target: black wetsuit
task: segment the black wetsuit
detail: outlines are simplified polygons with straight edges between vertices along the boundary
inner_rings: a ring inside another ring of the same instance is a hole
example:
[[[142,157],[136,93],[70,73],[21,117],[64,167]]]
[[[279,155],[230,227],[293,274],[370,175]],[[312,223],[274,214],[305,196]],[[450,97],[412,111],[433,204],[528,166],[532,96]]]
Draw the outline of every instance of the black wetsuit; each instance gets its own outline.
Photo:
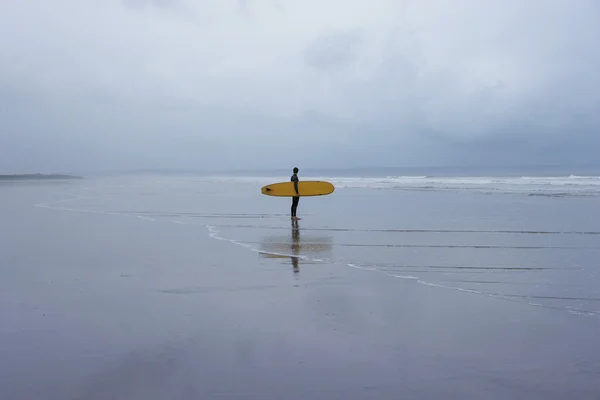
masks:
[[[296,216],[296,211],[300,197],[295,195],[292,199],[291,214],[292,218]],[[291,182],[294,182],[296,193],[298,193],[298,184],[299,180],[296,174],[293,174],[291,178]]]

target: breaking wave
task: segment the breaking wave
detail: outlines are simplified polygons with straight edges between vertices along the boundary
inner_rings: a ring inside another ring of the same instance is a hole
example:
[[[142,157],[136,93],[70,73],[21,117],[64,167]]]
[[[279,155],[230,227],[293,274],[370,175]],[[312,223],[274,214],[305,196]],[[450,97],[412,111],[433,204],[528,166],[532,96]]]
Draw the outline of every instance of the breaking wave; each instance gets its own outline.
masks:
[[[303,176],[302,180],[325,180],[334,184],[337,189],[366,189],[420,191],[472,191],[484,193],[517,194],[536,196],[561,197],[567,196],[572,197],[600,196],[600,176],[584,176],[570,175],[568,176],[560,176],[534,177],[530,176],[510,177],[483,176],[479,177],[396,176],[376,177],[351,177]],[[253,184],[265,184],[286,180],[281,177],[265,177],[226,177],[208,178],[207,180],[215,182],[233,182]]]

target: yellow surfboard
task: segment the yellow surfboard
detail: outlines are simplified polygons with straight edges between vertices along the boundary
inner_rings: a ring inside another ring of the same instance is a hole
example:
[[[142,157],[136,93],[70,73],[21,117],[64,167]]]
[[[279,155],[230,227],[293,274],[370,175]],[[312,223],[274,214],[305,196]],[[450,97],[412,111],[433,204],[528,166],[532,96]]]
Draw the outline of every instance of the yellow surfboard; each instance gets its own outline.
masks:
[[[296,194],[293,182],[283,182],[267,185],[261,188],[261,193],[265,195],[284,197],[291,197],[298,196],[302,197],[309,196],[321,196],[330,194],[334,191],[334,187],[331,183],[324,181],[300,181],[298,184],[298,188],[299,194]]]

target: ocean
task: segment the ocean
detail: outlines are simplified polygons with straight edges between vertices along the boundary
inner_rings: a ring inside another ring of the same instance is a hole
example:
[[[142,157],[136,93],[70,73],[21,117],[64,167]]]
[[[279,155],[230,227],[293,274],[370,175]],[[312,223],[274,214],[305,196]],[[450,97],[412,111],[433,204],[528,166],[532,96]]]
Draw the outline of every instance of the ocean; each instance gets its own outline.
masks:
[[[399,176],[384,170],[359,173],[300,172],[300,180],[328,180],[337,187],[333,195],[300,199],[297,224],[289,219],[291,199],[262,196],[260,186],[290,179],[286,174],[163,174],[97,176],[75,181],[0,182],[2,230],[0,237],[0,357],[0,399],[43,398],[282,398],[446,398],[527,399],[598,398],[600,394],[600,352],[597,337],[600,321],[600,213],[600,176],[517,174],[479,176],[475,174]]]

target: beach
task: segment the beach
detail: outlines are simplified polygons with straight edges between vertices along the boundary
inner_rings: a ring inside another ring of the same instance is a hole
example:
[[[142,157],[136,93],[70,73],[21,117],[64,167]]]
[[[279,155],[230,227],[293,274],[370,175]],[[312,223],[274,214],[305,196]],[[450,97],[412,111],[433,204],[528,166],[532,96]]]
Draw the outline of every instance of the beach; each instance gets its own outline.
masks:
[[[290,178],[186,175],[116,175],[69,181],[0,184],[0,321],[0,399],[7,399],[422,399],[597,399],[600,395],[600,349],[596,335],[600,326],[600,216],[597,212],[600,178],[591,177],[304,177],[333,181],[337,190],[329,196],[300,199],[297,225],[289,221],[291,199],[261,196],[260,186]]]

